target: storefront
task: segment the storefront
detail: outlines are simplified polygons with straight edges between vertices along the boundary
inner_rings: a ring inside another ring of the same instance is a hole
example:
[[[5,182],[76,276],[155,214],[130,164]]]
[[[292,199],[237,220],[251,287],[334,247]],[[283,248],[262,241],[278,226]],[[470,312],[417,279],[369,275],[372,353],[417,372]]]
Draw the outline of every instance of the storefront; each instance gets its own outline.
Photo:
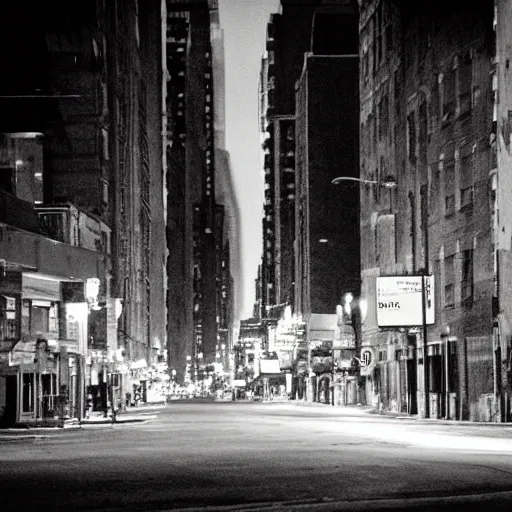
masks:
[[[19,311],[19,329],[20,337],[8,354],[8,370],[4,371],[9,384],[9,423],[32,423],[40,420],[49,421],[54,420],[61,411],[60,380],[59,376],[61,361],[59,343],[59,309],[61,302],[60,281],[49,278],[38,278],[31,274],[21,274],[21,299]]]
[[[89,349],[87,357],[85,361],[85,385],[87,400],[87,413],[96,412],[101,412],[108,414],[111,410],[116,411],[121,411],[127,406],[126,399],[125,390],[129,390],[129,377],[128,366],[122,362],[122,357],[119,350],[114,353],[110,353],[105,350]]]
[[[97,281],[106,274],[104,254],[70,244],[57,242],[43,236],[10,227],[8,237],[0,238],[0,251],[4,267],[0,275],[0,418],[1,424],[31,423],[60,421],[68,417],[80,418],[84,409],[84,359],[87,349],[87,323],[89,307],[84,291],[84,284],[91,279]]]
[[[0,275],[0,425],[5,426],[13,425],[16,421],[17,415],[18,378],[17,369],[11,367],[9,363],[10,357],[10,352],[20,338],[21,299],[22,287],[21,272],[3,271]]]
[[[60,362],[60,355],[55,345],[49,345],[47,340],[40,338],[34,341],[19,342],[10,355],[10,376],[15,375],[15,380],[11,377],[11,385],[16,387],[16,405],[15,414],[11,413],[10,420],[14,419],[15,423],[33,423],[39,420],[50,421],[59,417],[61,401],[59,390],[60,381],[59,376]]]

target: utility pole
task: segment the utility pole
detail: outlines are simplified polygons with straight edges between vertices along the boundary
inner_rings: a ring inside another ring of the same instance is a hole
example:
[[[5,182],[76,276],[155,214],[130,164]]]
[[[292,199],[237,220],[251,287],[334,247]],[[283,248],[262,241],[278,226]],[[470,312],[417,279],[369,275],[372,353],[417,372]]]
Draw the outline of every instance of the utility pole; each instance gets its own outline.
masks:
[[[425,397],[425,417],[430,418],[430,403],[428,352],[427,331],[427,323],[426,312],[427,308],[426,299],[426,291],[425,280],[429,275],[429,244],[428,221],[428,189],[426,185],[422,185],[420,190],[421,204],[421,221],[423,233],[424,251],[424,266],[422,274],[422,330],[424,353],[423,362],[424,360],[424,375]]]

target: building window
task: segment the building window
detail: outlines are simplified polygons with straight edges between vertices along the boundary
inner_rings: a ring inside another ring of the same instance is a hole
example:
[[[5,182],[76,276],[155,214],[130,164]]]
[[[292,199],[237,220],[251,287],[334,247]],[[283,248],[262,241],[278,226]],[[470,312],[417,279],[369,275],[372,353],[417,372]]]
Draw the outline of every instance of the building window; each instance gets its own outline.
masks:
[[[23,200],[40,205],[43,201],[43,150],[40,135],[32,132],[27,133],[5,134],[0,143],[0,188],[14,195]]]
[[[395,118],[399,118],[401,115],[401,107],[400,103],[402,96],[402,81],[399,70],[395,70],[393,80],[394,94],[394,98]]]
[[[393,26],[392,21],[389,21],[385,29],[386,51],[388,55],[392,52],[394,43],[393,38]]]
[[[378,111],[379,113],[378,134],[378,138],[381,139],[386,136],[387,136],[388,132],[389,124],[389,117],[388,98],[387,94],[384,95],[379,103]]]
[[[363,52],[362,63],[363,77],[366,81],[369,75],[369,55],[368,51]]]
[[[444,74],[441,86],[442,86],[442,119],[444,123],[450,121],[455,111],[456,104],[455,103],[455,69],[450,69]]]
[[[103,181],[102,184],[102,200],[104,204],[108,204],[109,200],[109,185],[107,181]]]
[[[45,333],[49,332],[49,308],[41,306],[33,305],[31,313],[31,324],[34,331],[39,331]]]
[[[474,190],[472,186],[468,187],[460,190],[460,206],[461,210],[469,207],[472,206],[473,202],[473,196]]]
[[[108,132],[105,128],[101,128],[102,144],[102,150],[103,160],[108,161],[110,157],[109,150],[109,145]]]
[[[419,120],[419,135],[418,139],[419,153],[419,157],[421,163],[427,164],[428,131],[428,124],[427,109],[427,105],[426,101],[422,101],[419,107]]]
[[[138,0],[135,0],[134,4],[135,8],[135,13],[134,28],[137,45],[140,46],[140,39],[139,18],[139,5]]]
[[[473,250],[469,249],[462,252],[462,269],[461,292],[461,300],[464,305],[471,305],[473,302]]]
[[[445,196],[445,216],[449,216],[453,214],[455,210],[455,196],[452,194]]]
[[[408,130],[408,154],[409,160],[412,164],[416,164],[416,144],[417,140],[416,135],[416,124],[415,115],[414,111],[409,114],[407,118]]]
[[[53,302],[40,300],[24,300],[22,308],[23,322],[22,320],[24,332],[37,333],[41,333],[45,336],[49,336],[53,338],[58,338],[59,334],[59,307],[57,302]]]
[[[383,49],[382,16],[382,8],[383,2],[380,2],[376,10],[373,22],[374,44],[374,69],[377,69],[380,64],[382,60],[383,54]]]
[[[457,70],[458,105],[459,116],[467,112],[471,109],[472,101],[472,61],[470,52],[468,52],[460,58]]]
[[[431,96],[429,106],[429,116],[431,124],[431,128],[433,131],[433,125],[439,114],[439,101],[440,95],[439,97],[440,89],[440,76],[437,72],[433,76],[432,81]]]
[[[19,333],[19,314],[17,308],[17,302],[16,298],[8,296],[0,296],[0,333],[1,339],[8,340],[15,340],[20,338]]]
[[[70,69],[77,68],[82,65],[84,60],[84,56],[82,53],[72,52],[51,52],[51,62],[53,67],[59,69]]]
[[[452,255],[445,258],[444,263],[444,306],[447,307],[453,307],[455,302],[455,269],[454,264],[455,260],[454,255]]]
[[[460,208],[462,209],[470,207],[473,203],[473,193],[474,195],[473,180],[472,149],[470,144],[467,144],[461,148],[460,155],[460,170],[459,174],[460,190]]]
[[[447,162],[444,172],[445,194],[445,216],[449,216],[454,214],[455,210],[455,163],[453,159]]]

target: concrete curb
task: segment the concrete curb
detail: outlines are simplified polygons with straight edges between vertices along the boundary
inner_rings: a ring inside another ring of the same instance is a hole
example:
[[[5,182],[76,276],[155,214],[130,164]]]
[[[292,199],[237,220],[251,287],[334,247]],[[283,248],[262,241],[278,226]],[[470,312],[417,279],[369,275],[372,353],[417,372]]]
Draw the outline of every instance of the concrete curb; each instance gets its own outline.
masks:
[[[37,440],[56,437],[59,437],[63,431],[71,431],[84,430],[98,428],[111,428],[117,425],[140,423],[146,423],[150,420],[156,419],[158,416],[154,414],[145,413],[137,416],[133,416],[117,417],[115,422],[112,422],[111,418],[102,418],[86,420],[79,422],[67,424],[59,427],[50,427],[18,428],[6,429],[0,432],[0,442],[5,441],[16,441]]]
[[[143,422],[151,419],[155,419],[159,416],[152,414],[142,413],[136,416],[127,416],[121,415],[117,416],[115,421],[112,421],[112,418],[101,418],[95,419],[95,418],[83,420],[80,422],[80,426],[90,425],[107,424],[107,425],[129,423]]]

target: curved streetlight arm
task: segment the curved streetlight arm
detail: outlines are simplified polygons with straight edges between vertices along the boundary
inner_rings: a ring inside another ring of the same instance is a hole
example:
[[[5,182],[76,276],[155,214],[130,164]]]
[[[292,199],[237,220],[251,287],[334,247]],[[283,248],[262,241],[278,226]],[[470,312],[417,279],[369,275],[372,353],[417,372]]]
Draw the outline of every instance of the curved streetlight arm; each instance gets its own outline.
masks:
[[[331,183],[336,185],[343,181],[352,181],[361,183],[379,185],[388,188],[394,188],[398,185],[395,180],[392,176],[387,177],[385,180],[380,182],[375,180],[369,180],[360,178],[340,176],[333,179]]]
[[[373,184],[377,184],[378,182],[374,180],[370,180],[362,179],[354,177],[337,177],[333,179],[331,183],[333,184],[337,184],[342,181],[353,181],[362,183]]]

